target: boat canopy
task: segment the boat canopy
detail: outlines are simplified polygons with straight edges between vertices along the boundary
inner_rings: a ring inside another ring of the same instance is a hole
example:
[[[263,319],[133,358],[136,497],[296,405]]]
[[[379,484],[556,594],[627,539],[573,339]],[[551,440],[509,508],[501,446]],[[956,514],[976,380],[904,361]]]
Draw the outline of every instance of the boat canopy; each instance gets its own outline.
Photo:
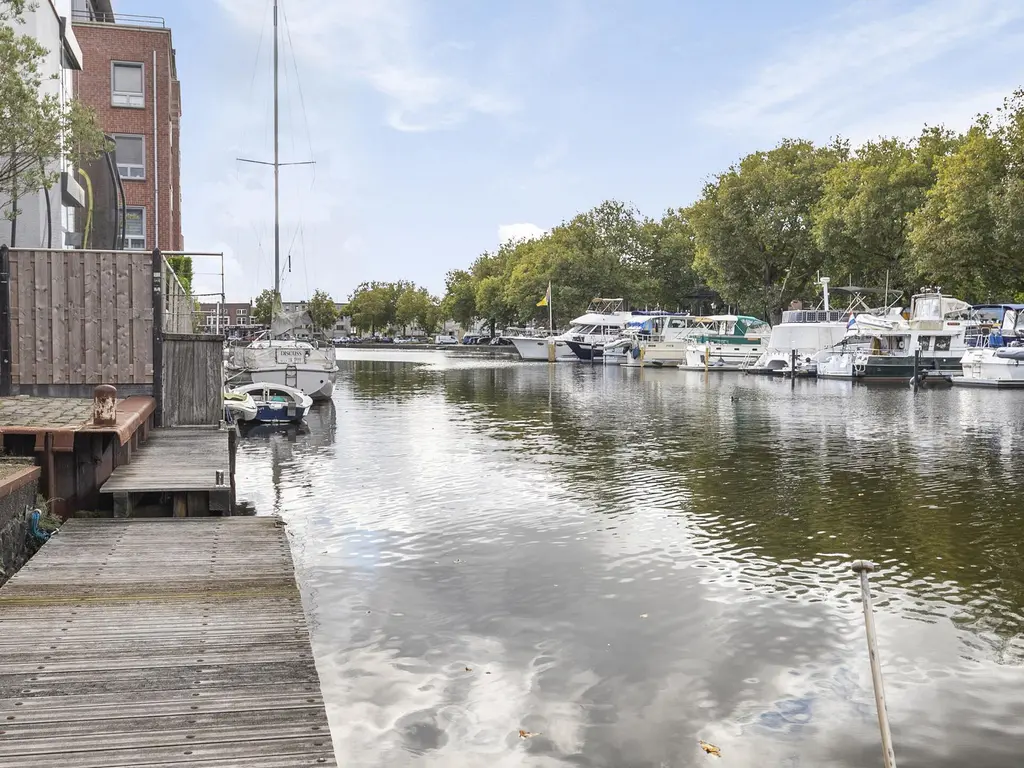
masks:
[[[949,315],[970,309],[970,304],[958,299],[937,293],[916,294],[912,299],[911,306],[911,320],[922,321],[941,321]]]

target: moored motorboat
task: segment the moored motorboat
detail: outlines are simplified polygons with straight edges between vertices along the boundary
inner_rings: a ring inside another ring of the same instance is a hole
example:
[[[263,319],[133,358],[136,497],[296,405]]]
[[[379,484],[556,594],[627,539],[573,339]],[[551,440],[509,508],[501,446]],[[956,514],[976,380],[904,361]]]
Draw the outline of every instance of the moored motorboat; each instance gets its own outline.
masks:
[[[272,382],[252,382],[232,389],[233,393],[249,395],[255,404],[257,413],[253,421],[264,423],[276,423],[299,422],[304,419],[313,403],[312,398],[297,388]]]
[[[846,336],[839,344],[816,355],[817,375],[822,378],[836,378],[878,381],[906,382],[925,373],[935,376],[948,377],[960,371],[960,362],[967,350],[966,333],[974,322],[962,316],[970,307],[966,302],[935,292],[926,292],[912,296],[909,320],[905,319],[897,307],[883,315],[860,314],[851,319]]]
[[[881,295],[884,303],[892,293],[898,298],[900,292],[860,287],[844,286],[830,288],[830,278],[821,276],[816,283],[823,289],[821,303],[813,309],[804,309],[797,301],[782,313],[781,322],[773,326],[765,350],[753,365],[746,369],[746,373],[774,375],[817,375],[816,355],[835,346],[846,337],[849,319],[859,312],[870,316],[879,313],[867,304],[864,297],[870,295]],[[844,309],[836,309],[832,303],[832,292],[846,296]]]
[[[224,401],[225,420],[229,422],[246,422],[253,421],[257,416],[257,407],[251,395],[246,392],[229,391],[224,393],[223,397]]]
[[[244,347],[231,347],[225,362],[225,371],[229,381],[236,385],[251,382],[269,382],[296,388],[317,400],[329,400],[333,393],[337,372],[334,347],[300,340],[281,338],[264,338],[256,340]]]
[[[994,310],[998,311],[995,327],[984,327],[976,338],[977,344],[968,348],[961,360],[962,375],[953,377],[952,381],[954,385],[999,388],[1024,388],[1024,303],[975,307],[976,313],[991,316]]]
[[[684,363],[679,367],[688,370],[740,371],[750,366],[763,354],[770,331],[768,324],[752,316],[719,315],[707,317],[709,327],[687,341]]]

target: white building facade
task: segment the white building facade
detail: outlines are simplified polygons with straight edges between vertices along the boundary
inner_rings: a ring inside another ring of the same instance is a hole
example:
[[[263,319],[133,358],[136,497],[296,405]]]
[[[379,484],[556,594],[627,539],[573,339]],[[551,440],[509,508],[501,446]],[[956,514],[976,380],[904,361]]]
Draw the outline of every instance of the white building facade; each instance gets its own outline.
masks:
[[[34,248],[61,248],[74,247],[74,229],[76,212],[83,209],[86,201],[84,189],[75,176],[75,168],[65,159],[55,159],[48,162],[48,170],[61,174],[52,188],[23,195],[17,202],[18,216],[13,221],[6,217],[0,218],[0,244]],[[83,68],[82,52],[71,26],[72,0],[39,0],[26,9],[21,23],[15,25],[15,32],[31,36],[47,50],[40,71],[43,95],[57,95],[62,105],[67,105],[74,96],[72,72]],[[5,215],[11,211],[10,198],[0,199]]]

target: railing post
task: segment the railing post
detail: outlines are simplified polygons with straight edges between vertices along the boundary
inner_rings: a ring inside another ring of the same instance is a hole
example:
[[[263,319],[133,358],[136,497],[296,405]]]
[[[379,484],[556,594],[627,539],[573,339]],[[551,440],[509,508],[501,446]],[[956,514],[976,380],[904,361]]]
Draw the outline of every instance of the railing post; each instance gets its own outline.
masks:
[[[153,394],[155,401],[154,421],[156,426],[162,426],[163,393],[164,391],[163,380],[164,304],[163,287],[163,256],[159,249],[154,249],[152,253],[152,293],[153,315]]]
[[[12,394],[13,385],[12,376],[12,335],[10,305],[10,257],[8,245],[1,245],[0,250],[0,396],[8,396]]]

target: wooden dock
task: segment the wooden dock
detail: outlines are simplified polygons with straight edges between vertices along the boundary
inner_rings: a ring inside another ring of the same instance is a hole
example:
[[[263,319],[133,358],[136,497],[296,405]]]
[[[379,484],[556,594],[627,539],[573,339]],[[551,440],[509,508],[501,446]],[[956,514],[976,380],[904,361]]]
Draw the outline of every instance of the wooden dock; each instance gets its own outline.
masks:
[[[122,768],[126,766],[220,768],[289,768],[336,765],[321,692],[285,532],[272,517],[229,517],[179,520],[70,520],[0,592],[0,768]]]
[[[131,463],[119,466],[101,488],[101,492],[114,495],[115,516],[132,517],[143,495],[159,494],[173,499],[173,514],[179,517],[213,513],[230,514],[232,502],[232,466],[229,430],[210,427],[171,427],[152,430],[148,439],[132,458]]]

